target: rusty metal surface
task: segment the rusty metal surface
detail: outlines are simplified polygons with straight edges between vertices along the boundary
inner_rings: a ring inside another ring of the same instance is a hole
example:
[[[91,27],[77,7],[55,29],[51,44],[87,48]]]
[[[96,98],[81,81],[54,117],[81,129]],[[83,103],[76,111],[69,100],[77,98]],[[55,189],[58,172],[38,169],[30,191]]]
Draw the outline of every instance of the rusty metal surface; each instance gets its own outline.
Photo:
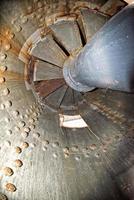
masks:
[[[34,70],[35,60],[32,56],[28,64],[26,65],[25,66],[24,72],[26,79],[25,79],[28,84],[32,84],[34,72]]]
[[[109,0],[101,7],[100,11],[104,13],[106,13],[112,16],[112,15],[116,14],[119,10],[125,6],[125,2],[121,1],[113,0]]]

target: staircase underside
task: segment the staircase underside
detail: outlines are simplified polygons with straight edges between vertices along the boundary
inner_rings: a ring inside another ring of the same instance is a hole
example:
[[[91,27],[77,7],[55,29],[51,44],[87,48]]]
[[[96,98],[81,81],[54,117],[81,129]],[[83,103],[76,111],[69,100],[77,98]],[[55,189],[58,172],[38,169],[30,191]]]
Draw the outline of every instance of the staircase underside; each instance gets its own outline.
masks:
[[[1,42],[0,63],[0,159],[0,199],[4,200],[6,195],[9,200],[105,200],[133,200],[134,196],[134,153],[133,149],[134,145],[134,111],[133,107],[134,95],[105,89],[97,89],[92,92],[84,94],[73,90],[66,84],[62,73],[64,62],[71,56],[75,56],[92,37],[103,25],[106,21],[120,9],[126,5],[124,2],[111,0],[107,1],[103,0],[87,1],[31,1],[19,1],[13,0],[1,2],[0,9],[0,38]],[[86,125],[84,128],[69,128],[60,126],[66,116],[80,116]],[[15,164],[18,159],[23,163],[22,167]],[[5,167],[11,168],[13,173],[5,172]]]

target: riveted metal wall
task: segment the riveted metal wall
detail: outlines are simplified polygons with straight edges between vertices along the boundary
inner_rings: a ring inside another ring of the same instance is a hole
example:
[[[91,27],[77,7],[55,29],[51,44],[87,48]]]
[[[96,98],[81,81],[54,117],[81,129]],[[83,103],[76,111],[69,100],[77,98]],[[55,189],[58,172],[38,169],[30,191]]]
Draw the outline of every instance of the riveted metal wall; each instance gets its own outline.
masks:
[[[49,32],[48,26],[52,25],[63,17],[64,20],[72,18],[80,13],[80,8],[93,9],[99,10],[104,14],[112,15],[125,4],[119,1],[112,1],[112,8],[111,2],[98,0],[94,1],[59,1],[31,0],[27,1],[7,0],[0,2],[0,199],[19,200],[90,200],[102,200],[133,199],[134,195],[133,191],[133,163],[134,159],[133,154],[133,106],[134,96],[129,94],[122,93],[103,90],[97,90],[91,93],[83,95],[74,91],[66,85],[57,88],[57,92],[45,97],[45,100],[41,98],[36,98],[38,95],[30,81],[29,73],[32,74],[32,70],[28,68],[31,61],[31,57],[30,53],[34,50],[34,45],[41,37]],[[59,127],[59,114],[77,115],[80,114],[83,119],[87,123],[88,127],[78,129],[72,128]],[[34,78],[40,78],[41,70]]]

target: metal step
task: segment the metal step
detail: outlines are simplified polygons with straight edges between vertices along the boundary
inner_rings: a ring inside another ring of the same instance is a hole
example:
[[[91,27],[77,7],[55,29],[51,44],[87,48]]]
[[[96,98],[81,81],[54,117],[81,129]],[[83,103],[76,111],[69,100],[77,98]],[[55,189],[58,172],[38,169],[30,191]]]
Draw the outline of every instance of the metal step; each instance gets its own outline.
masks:
[[[58,67],[54,65],[50,64],[46,62],[41,61],[37,60],[39,61],[36,61],[34,68],[34,74],[33,81],[37,81],[46,80],[56,79],[63,78],[63,76],[61,68]]]
[[[49,95],[55,91],[59,88],[63,86],[65,83],[64,79],[54,79],[50,80],[38,81],[34,82],[34,88],[36,93],[38,93],[38,94],[41,98],[45,98]]]
[[[38,43],[36,47],[32,50],[31,54],[36,57],[42,60],[47,61],[62,68],[64,62],[66,58],[66,56],[64,52],[62,50],[53,39],[51,35],[47,35],[43,40]]]
[[[73,88],[72,90],[69,86],[68,89],[67,89],[61,104],[60,108],[62,108],[66,110],[67,108],[67,110],[70,109],[68,110],[73,109],[71,110],[75,109],[76,109],[75,105],[74,94]]]
[[[77,51],[78,51],[82,48],[82,44],[80,35],[78,26],[76,22],[77,21],[71,21],[67,20],[69,21],[62,21],[58,22],[53,25],[50,26],[50,27],[53,32],[53,34],[57,41],[71,54],[72,54]]]
[[[49,106],[54,109],[59,110],[61,104],[65,94],[68,87],[69,86],[65,85],[61,87],[52,93],[47,97],[45,99],[45,104]]]
[[[109,17],[98,12],[92,10],[86,9],[81,9],[81,13],[78,19],[78,22],[84,37],[86,42],[90,41],[91,39],[98,30],[108,21]]]

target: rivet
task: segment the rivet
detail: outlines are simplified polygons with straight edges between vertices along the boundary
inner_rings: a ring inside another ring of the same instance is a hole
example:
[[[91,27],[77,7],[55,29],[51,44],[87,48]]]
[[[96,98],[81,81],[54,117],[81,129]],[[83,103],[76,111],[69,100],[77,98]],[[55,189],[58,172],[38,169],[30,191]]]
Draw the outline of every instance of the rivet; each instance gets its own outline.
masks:
[[[6,196],[4,194],[0,193],[0,200],[8,200]]]
[[[7,88],[5,88],[2,93],[3,93],[4,96],[7,96],[10,92],[11,91]]]
[[[53,142],[52,145],[54,147],[59,147],[59,142],[57,141],[55,142]]]
[[[18,159],[14,161],[15,166],[18,167],[22,167],[23,166],[23,162],[20,160]]]
[[[12,169],[8,167],[5,167],[3,170],[4,175],[8,176],[12,176],[14,173]]]
[[[69,147],[65,147],[64,149],[63,147],[63,152],[65,153],[69,153]]]
[[[14,33],[10,33],[8,37],[10,38],[8,39],[12,39],[16,36],[15,35]]]
[[[91,144],[89,148],[92,150],[95,150],[97,148],[96,145],[97,144],[92,144],[92,146]]]
[[[47,147],[45,146],[43,146],[42,149],[43,151],[47,151]]]
[[[4,47],[5,51],[9,51],[7,50],[11,49],[11,44],[5,44]]]
[[[6,101],[5,103],[5,107],[8,108],[12,106],[12,102],[10,101]]]
[[[78,161],[80,161],[80,156],[75,156],[75,160]]]
[[[23,116],[26,118],[28,118],[28,115],[26,114]]]
[[[0,71],[3,72],[7,71],[7,66],[0,66]]]
[[[0,60],[3,61],[7,58],[7,55],[3,53],[1,53],[0,56]]]
[[[36,148],[36,144],[34,143],[30,143],[30,147],[34,148],[35,146]]]
[[[56,158],[58,157],[58,154],[57,153],[53,153],[53,157]]]
[[[40,137],[40,134],[36,132],[37,133],[33,133],[33,137],[37,139]]]
[[[36,117],[36,118],[33,119],[36,121],[38,121],[40,119]]]
[[[5,104],[1,104],[0,107],[3,111],[5,108]]]
[[[7,140],[7,141],[4,142],[5,146],[7,147],[11,146],[11,142]]]
[[[5,82],[5,78],[4,77],[0,77],[0,84],[4,83]]]
[[[34,123],[35,121],[32,117],[30,120],[29,118],[29,123]]]
[[[22,152],[22,149],[19,147],[15,147],[15,151],[18,155],[19,154]]]
[[[23,121],[24,117],[23,115],[22,115],[20,115],[20,119],[22,119]]]
[[[30,133],[24,132],[22,132],[21,135],[23,138],[27,138],[29,134]]]
[[[104,148],[102,150],[105,154],[107,150],[107,148]]]
[[[21,148],[24,149],[28,148],[29,147],[29,143],[25,142],[24,141],[21,145]]]
[[[7,183],[5,186],[6,190],[10,192],[15,192],[16,190],[15,184],[14,186],[12,183]]]
[[[27,22],[28,20],[29,19],[25,16],[24,16],[21,21],[22,23],[23,24]]]
[[[64,153],[64,157],[67,158],[69,158],[69,153]]]
[[[13,24],[14,26],[16,19],[12,19],[11,22],[12,26]]]
[[[72,149],[71,150],[75,152],[79,151],[78,150],[78,146],[74,146],[70,148]]]
[[[85,153],[87,154],[84,154],[86,158],[89,158],[90,157],[90,153]]]
[[[42,141],[43,145],[47,146],[49,143],[49,141],[48,140],[44,140]]]
[[[26,113],[29,114],[30,114],[28,109],[26,109]]]
[[[82,147],[82,152],[84,152],[84,153],[88,151],[88,147],[84,147],[83,149]]]
[[[11,135],[12,134],[12,130],[8,129],[10,130],[7,130],[7,135]]]
[[[34,129],[35,129],[35,125],[33,124],[32,124],[29,126],[31,130]]]
[[[96,158],[99,158],[100,156],[99,152],[98,154],[97,152],[95,155]]]
[[[16,32],[20,32],[22,29],[23,28],[19,25],[14,28],[16,28]]]
[[[32,130],[28,127],[25,127],[24,130],[24,131],[28,133]]]
[[[21,129],[17,126],[14,127],[15,131],[19,132],[20,130]]]
[[[21,127],[24,127],[26,125],[24,121],[21,121],[17,124]]]
[[[5,122],[9,123],[11,121],[10,118],[6,117],[5,120]]]
[[[18,117],[19,115],[19,111],[17,110],[13,111],[12,113],[14,117]]]
[[[38,115],[38,113],[34,112],[33,115],[35,117],[39,116]]]
[[[31,112],[32,114],[33,111],[31,107],[29,108],[29,112]]]

